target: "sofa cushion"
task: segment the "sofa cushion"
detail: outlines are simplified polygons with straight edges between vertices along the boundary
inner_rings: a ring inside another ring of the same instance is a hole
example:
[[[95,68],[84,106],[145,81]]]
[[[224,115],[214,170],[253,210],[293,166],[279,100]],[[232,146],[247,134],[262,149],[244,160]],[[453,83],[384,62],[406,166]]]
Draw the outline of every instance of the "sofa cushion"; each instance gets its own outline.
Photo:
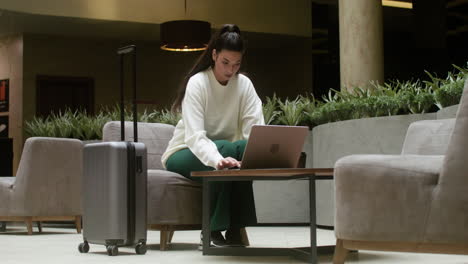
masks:
[[[202,189],[200,184],[190,180],[176,173],[164,170],[148,170],[148,224],[175,224],[179,225],[188,224],[192,225],[197,224],[201,224],[202,211],[201,207],[202,203]]]

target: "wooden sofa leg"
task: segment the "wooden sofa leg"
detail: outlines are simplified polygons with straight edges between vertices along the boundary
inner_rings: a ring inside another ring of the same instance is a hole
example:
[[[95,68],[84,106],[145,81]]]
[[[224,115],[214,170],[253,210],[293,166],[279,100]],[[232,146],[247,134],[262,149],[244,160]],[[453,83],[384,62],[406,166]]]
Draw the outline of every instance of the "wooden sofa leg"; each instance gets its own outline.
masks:
[[[245,227],[240,229],[241,241],[245,246],[249,246],[250,245],[247,232],[246,231]]]
[[[160,250],[163,251],[167,250],[168,244],[169,232],[171,231],[161,230],[160,233]]]
[[[348,249],[344,248],[343,240],[339,239],[338,239],[336,243],[335,251],[333,259],[333,264],[344,264],[344,262],[346,258],[349,251]]]
[[[75,221],[76,229],[78,234],[81,234],[82,224],[82,217],[80,216],[75,216]]]
[[[42,225],[41,221],[37,221],[37,225],[39,233],[42,233]]]
[[[33,224],[32,217],[28,217],[25,219],[25,223],[27,227],[28,235],[32,235],[33,233]]]
[[[171,243],[172,241],[173,236],[174,234],[174,230],[170,230],[172,231],[169,231],[168,238],[168,243]]]

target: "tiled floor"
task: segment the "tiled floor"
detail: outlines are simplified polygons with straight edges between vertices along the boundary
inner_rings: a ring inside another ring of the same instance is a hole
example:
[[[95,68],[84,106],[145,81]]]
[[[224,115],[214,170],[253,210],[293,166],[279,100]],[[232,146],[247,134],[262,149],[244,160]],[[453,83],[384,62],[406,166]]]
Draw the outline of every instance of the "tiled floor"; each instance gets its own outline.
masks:
[[[168,264],[175,263],[185,264],[214,263],[304,263],[288,257],[238,257],[204,256],[197,249],[200,231],[179,231],[174,234],[173,243],[169,251],[159,251],[159,231],[149,231],[148,236],[149,249],[146,255],[135,255],[133,248],[119,248],[119,256],[115,257],[107,256],[104,245],[91,245],[90,253],[82,254],[78,252],[77,247],[83,238],[72,229],[45,227],[42,234],[35,233],[31,236],[26,235],[25,228],[19,225],[9,226],[7,233],[0,233],[0,264],[33,263],[58,263],[62,264],[85,263],[110,263],[115,264],[122,263],[129,264],[149,263],[153,264],[160,263]],[[253,227],[248,229],[249,238],[252,245],[259,246],[271,246],[278,247],[301,246],[307,245],[309,237],[307,227]],[[349,259],[348,263],[458,263],[468,263],[468,256],[425,254],[412,254],[363,251],[353,255]],[[318,235],[319,244],[334,244],[334,236],[333,231],[319,230]],[[319,263],[331,263],[332,255],[320,257]]]

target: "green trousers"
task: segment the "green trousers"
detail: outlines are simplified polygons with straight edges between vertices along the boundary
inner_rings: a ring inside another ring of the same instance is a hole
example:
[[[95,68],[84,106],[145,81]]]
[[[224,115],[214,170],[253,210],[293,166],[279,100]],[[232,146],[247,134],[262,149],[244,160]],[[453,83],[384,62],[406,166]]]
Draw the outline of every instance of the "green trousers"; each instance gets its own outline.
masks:
[[[210,215],[210,227],[212,231],[222,231],[231,228],[240,228],[257,223],[255,208],[252,185],[252,181],[237,181],[235,182],[211,182],[210,203],[211,210]],[[197,157],[187,148],[178,151],[169,157],[166,163],[167,170],[178,173],[191,180],[201,182],[201,178],[192,178],[190,174],[193,171],[209,171],[214,170],[214,168],[203,165]],[[231,157],[240,161],[244,152],[246,140],[242,140],[234,142],[230,142],[226,140],[216,140],[215,143],[220,153],[223,157]]]

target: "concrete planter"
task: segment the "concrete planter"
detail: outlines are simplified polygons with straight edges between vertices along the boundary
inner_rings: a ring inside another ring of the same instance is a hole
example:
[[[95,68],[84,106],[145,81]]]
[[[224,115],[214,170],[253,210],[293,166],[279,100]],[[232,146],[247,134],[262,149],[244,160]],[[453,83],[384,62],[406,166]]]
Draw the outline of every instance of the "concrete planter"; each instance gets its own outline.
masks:
[[[307,157],[306,166],[310,168],[333,167],[335,162],[342,157],[353,154],[400,154],[408,125],[415,121],[427,119],[436,119],[436,112],[428,114],[405,115],[349,120],[325,124],[315,127],[311,132],[304,147]],[[255,201],[259,223],[304,223],[309,221],[308,185],[302,180],[295,181],[268,181],[254,182]],[[316,190],[317,224],[324,226],[334,226],[334,184],[332,180],[321,180],[316,182]]]
[[[313,167],[332,167],[337,160],[342,157],[353,154],[399,154],[401,151],[408,126],[413,122],[420,120],[436,119],[436,113],[430,113],[426,114],[417,114],[370,118],[356,119],[325,124],[315,127],[312,132],[314,145],[313,148]]]
[[[455,118],[459,105],[457,105],[459,104],[447,107],[446,107],[442,109],[437,112],[437,119],[442,119]]]

